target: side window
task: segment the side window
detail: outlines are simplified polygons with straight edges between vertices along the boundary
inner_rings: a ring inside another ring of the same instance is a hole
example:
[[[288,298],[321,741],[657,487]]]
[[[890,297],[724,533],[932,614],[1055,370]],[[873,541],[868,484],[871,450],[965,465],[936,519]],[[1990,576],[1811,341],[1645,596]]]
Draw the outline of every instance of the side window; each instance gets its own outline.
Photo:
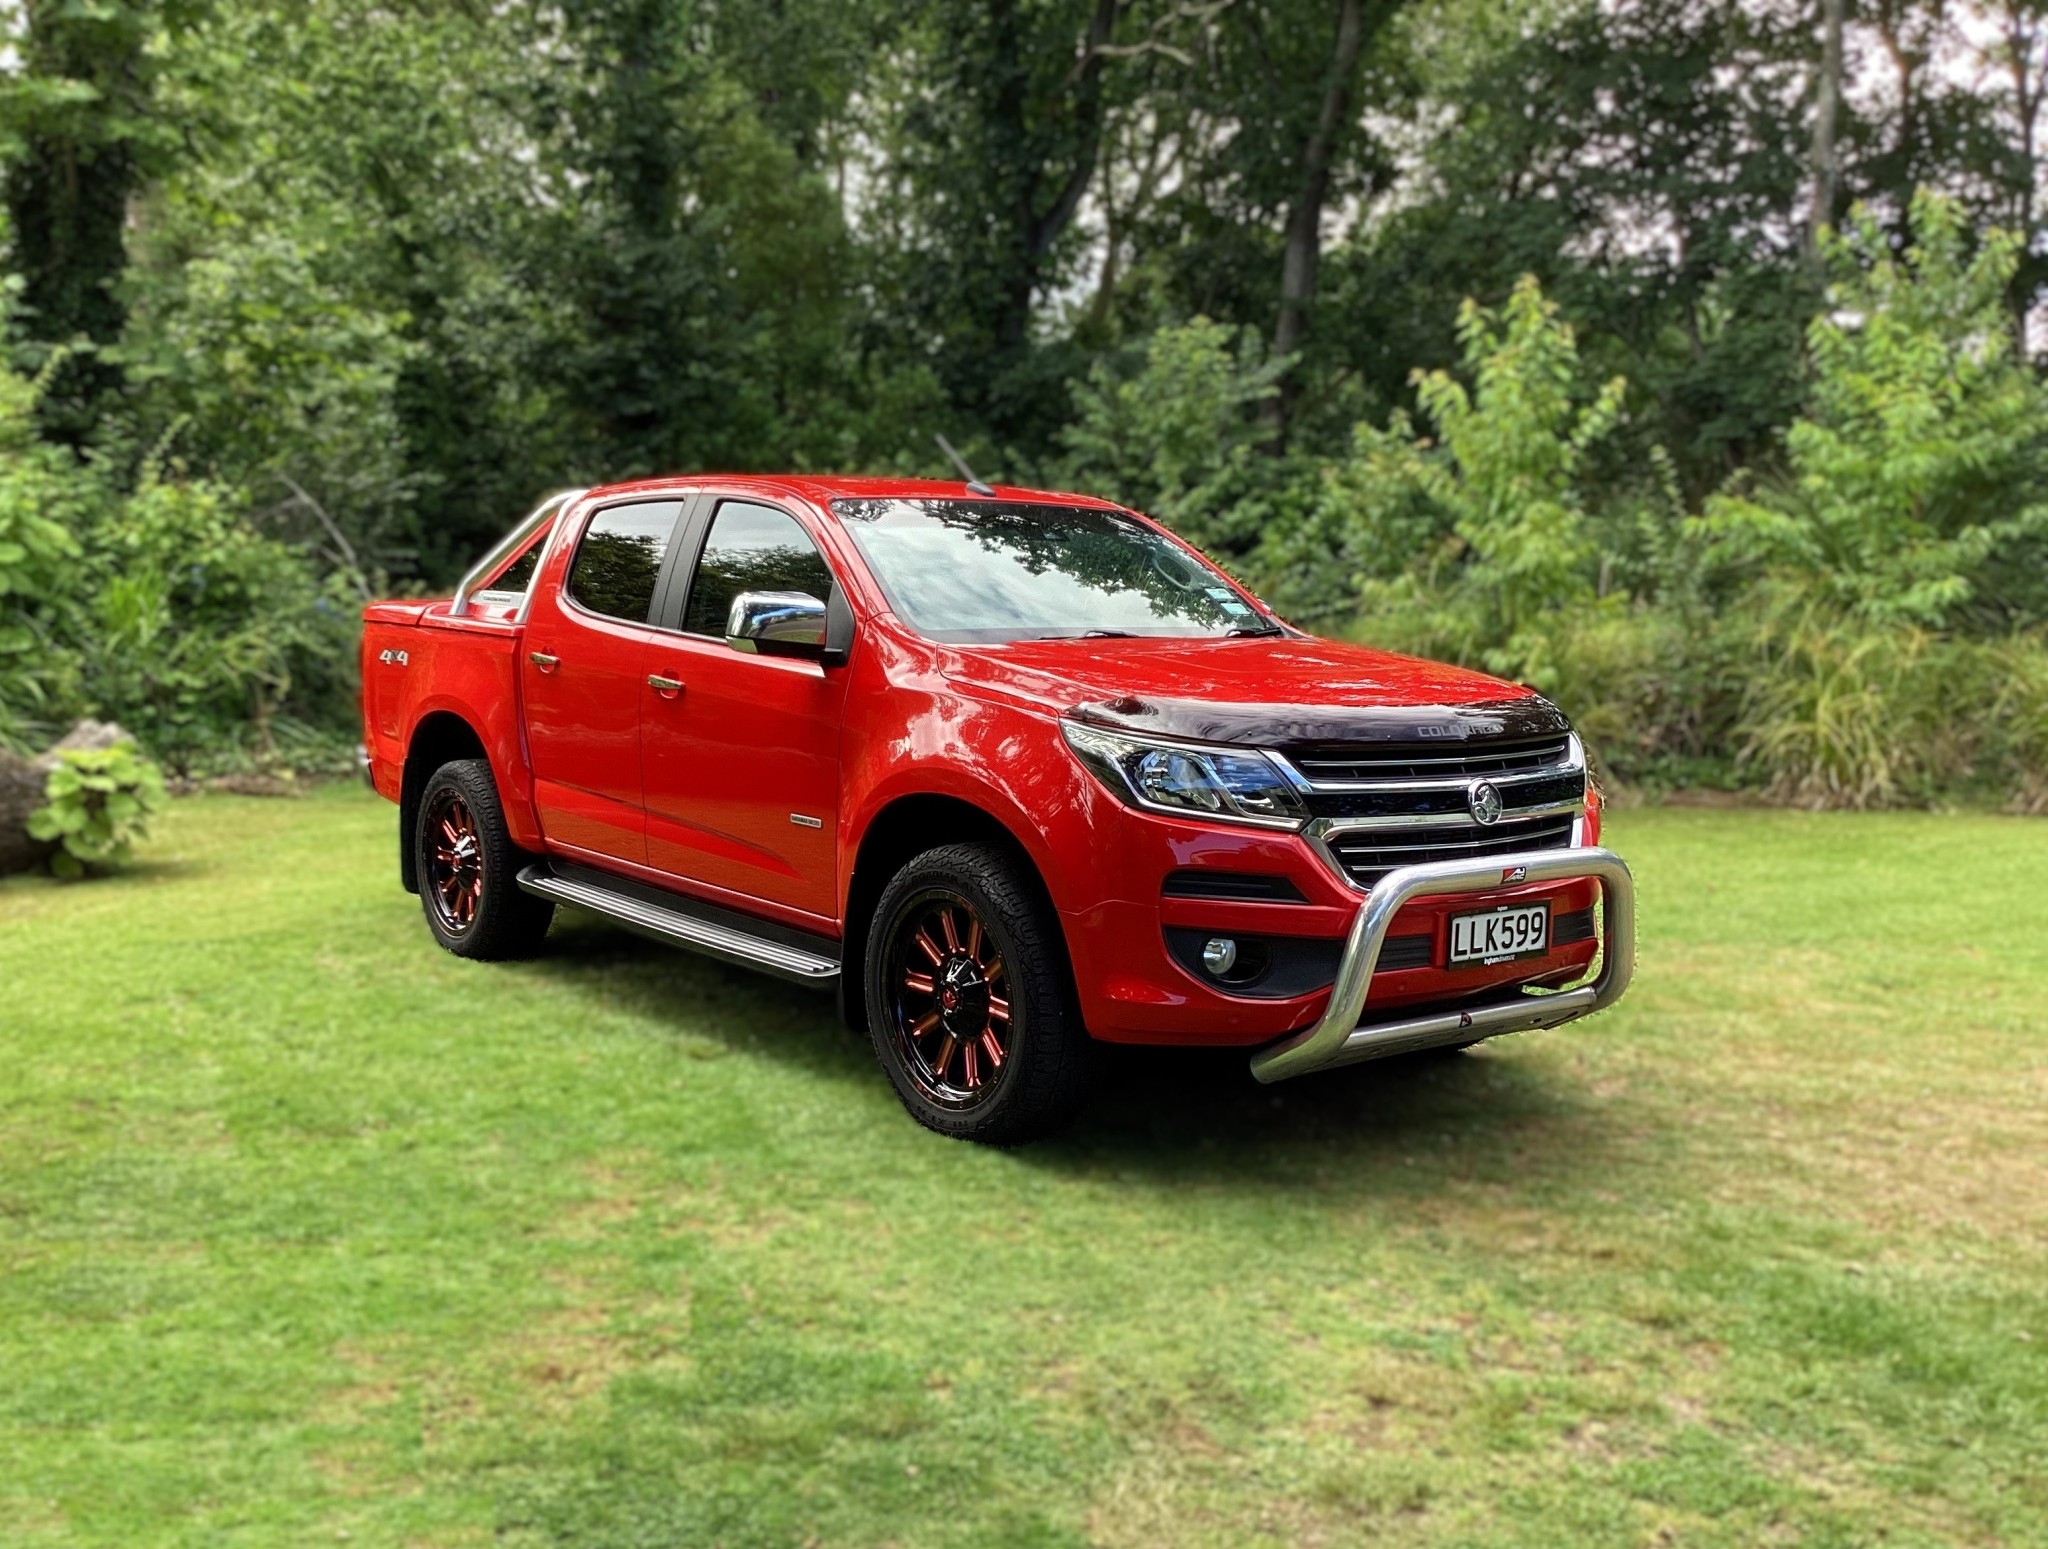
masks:
[[[597,514],[584,531],[566,581],[569,595],[584,608],[597,613],[637,623],[647,622],[661,569],[676,523],[681,503],[672,501],[610,507]]]
[[[804,593],[829,602],[834,579],[810,537],[791,516],[773,508],[728,501],[718,507],[696,569],[682,625],[686,632],[723,638],[733,598],[746,591],[791,591]]]
[[[512,562],[493,579],[485,590],[492,593],[508,596],[523,596],[530,586],[541,552],[552,529],[552,524],[542,530]]]

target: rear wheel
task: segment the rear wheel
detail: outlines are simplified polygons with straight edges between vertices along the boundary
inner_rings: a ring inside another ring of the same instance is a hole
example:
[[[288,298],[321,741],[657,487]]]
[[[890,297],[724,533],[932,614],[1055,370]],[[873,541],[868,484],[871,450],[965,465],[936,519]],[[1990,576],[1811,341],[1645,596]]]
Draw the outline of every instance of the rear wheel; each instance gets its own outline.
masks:
[[[1072,1120],[1085,1089],[1087,1038],[1072,1004],[1063,944],[1045,905],[1013,859],[990,845],[953,845],[918,855],[890,882],[879,902],[865,967],[870,1032],[879,1061],[911,1114],[928,1127],[954,1138],[1016,1145],[1052,1133]]]
[[[531,858],[512,842],[487,760],[473,759],[446,763],[429,778],[420,796],[414,838],[421,902],[430,931],[444,948],[461,957],[492,960],[531,955],[543,940],[553,916],[553,903],[525,893],[516,883],[517,870]]]

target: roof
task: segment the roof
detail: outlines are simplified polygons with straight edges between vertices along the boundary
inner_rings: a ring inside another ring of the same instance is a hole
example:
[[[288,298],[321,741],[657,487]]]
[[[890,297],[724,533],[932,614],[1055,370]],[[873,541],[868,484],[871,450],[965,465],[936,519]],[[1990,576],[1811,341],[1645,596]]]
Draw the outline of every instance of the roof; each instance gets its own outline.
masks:
[[[768,495],[794,494],[822,505],[837,498],[978,500],[992,498],[972,492],[963,482],[904,478],[814,473],[772,474],[714,474],[706,473],[630,481],[593,488],[591,494],[602,498],[625,493],[651,493],[700,487],[707,483]],[[1111,508],[1115,504],[1098,496],[995,485],[993,498],[1012,502],[1079,504]]]

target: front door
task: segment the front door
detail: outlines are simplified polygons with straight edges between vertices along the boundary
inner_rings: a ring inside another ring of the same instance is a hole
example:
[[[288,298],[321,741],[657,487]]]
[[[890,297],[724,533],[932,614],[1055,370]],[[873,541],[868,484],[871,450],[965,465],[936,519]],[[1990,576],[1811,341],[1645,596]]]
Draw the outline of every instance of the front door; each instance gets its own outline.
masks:
[[[685,601],[669,610],[678,630],[661,634],[650,648],[648,673],[681,687],[646,691],[642,732],[649,865],[746,899],[764,900],[829,922],[836,914],[840,726],[846,673],[811,661],[737,653],[723,641],[731,601],[741,591],[799,591],[828,602],[835,582],[814,541],[793,514],[759,501],[716,501]]]
[[[684,501],[672,500],[611,505],[596,512],[586,524],[560,585],[537,590],[521,643],[520,671],[536,803],[548,841],[598,857],[645,864],[647,857],[642,799],[640,720],[656,595],[670,557]]]

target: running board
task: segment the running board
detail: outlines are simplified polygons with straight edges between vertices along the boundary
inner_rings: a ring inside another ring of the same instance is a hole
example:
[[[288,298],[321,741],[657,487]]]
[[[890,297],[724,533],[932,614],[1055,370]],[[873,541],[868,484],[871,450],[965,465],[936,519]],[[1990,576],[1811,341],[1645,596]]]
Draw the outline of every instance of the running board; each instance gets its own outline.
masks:
[[[517,876],[518,885],[529,894],[593,910],[655,939],[681,945],[731,963],[764,971],[800,983],[826,987],[837,982],[841,969],[838,959],[796,944],[753,932],[746,916],[579,866],[569,867],[545,862],[526,866]],[[760,921],[761,931],[796,938],[800,933]]]

